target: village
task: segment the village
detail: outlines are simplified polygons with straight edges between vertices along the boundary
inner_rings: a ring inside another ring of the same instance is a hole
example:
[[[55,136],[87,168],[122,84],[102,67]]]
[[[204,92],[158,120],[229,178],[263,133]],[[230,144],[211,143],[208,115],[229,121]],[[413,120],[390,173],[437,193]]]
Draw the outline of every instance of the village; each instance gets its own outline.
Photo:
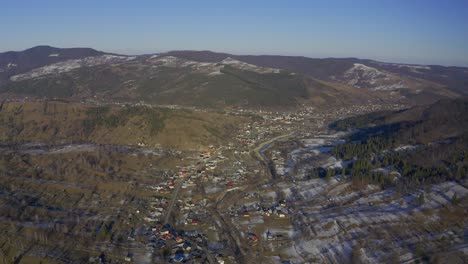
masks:
[[[349,175],[331,175],[327,179],[310,173],[316,168],[338,170],[353,161],[336,159],[330,152],[333,147],[344,142],[345,133],[332,131],[327,127],[330,122],[348,116],[380,110],[399,110],[405,105],[369,105],[319,111],[311,107],[303,107],[296,111],[282,112],[238,108],[226,110],[224,114],[242,117],[249,121],[240,124],[231,138],[224,144],[213,142],[204,149],[185,151],[148,146],[143,140],[132,146],[80,144],[62,145],[40,150],[33,146],[20,150],[24,153],[71,153],[84,151],[92,152],[103,148],[144,161],[147,166],[137,172],[145,175],[144,183],[130,182],[139,193],[138,203],[122,204],[130,212],[124,226],[120,226],[116,234],[126,234],[110,244],[99,244],[98,250],[104,252],[91,258],[90,262],[105,263],[106,257],[132,263],[150,263],[155,260],[164,263],[246,263],[246,259],[258,259],[270,263],[302,263],[306,260],[340,262],[347,259],[356,246],[363,228],[371,222],[385,224],[397,214],[405,214],[408,221],[406,228],[414,224],[414,216],[423,213],[422,208],[414,204],[417,193],[404,197],[400,197],[388,190],[382,190],[372,185],[361,191],[352,190],[346,180]],[[442,190],[433,189],[438,195],[428,196],[425,210],[434,210],[440,197],[453,195],[454,189],[461,198],[467,193],[461,185],[454,185]],[[166,158],[172,160],[173,168],[164,170],[154,166],[152,160]],[[395,244],[408,261],[413,257],[404,246],[406,239],[400,239]],[[386,256],[385,252],[363,252],[371,260],[379,260]],[[98,211],[104,219],[120,212],[119,208]],[[380,217],[369,212],[369,208],[387,214]],[[93,195],[95,206],[103,202],[101,197]],[[189,111],[204,112],[210,110],[191,107]],[[101,102],[86,102],[96,106],[106,106]],[[330,242],[341,246],[330,251]],[[460,236],[453,236],[454,241],[460,241]],[[425,233],[415,230],[415,236]],[[116,103],[122,108],[129,105]],[[451,231],[455,234],[459,231],[455,228]],[[171,108],[175,106],[157,106]]]
[[[256,111],[239,109],[233,110],[228,114],[241,115],[255,115],[259,117],[241,127],[234,141],[225,146],[210,145],[207,151],[195,152],[184,158],[185,164],[172,173],[163,173],[158,184],[146,186],[153,194],[148,200],[148,209],[137,213],[143,216],[145,232],[131,232],[128,239],[145,243],[145,247],[155,255],[160,255],[162,259],[176,263],[238,263],[235,253],[262,255],[298,263],[298,252],[291,252],[291,248],[296,247],[293,240],[298,236],[296,217],[299,209],[291,204],[295,188],[286,186],[298,184],[304,177],[293,176],[291,165],[301,160],[288,160],[292,156],[285,156],[279,150],[268,150],[274,146],[270,139],[278,137],[279,146],[293,140],[308,138],[323,134],[324,139],[319,140],[319,144],[312,144],[310,149],[329,145],[334,140],[338,140],[337,135],[331,137],[325,134],[328,120],[356,112],[363,113],[377,110],[378,106],[324,113],[318,113],[312,108],[305,108],[295,113]],[[272,181],[271,174],[257,157],[264,157],[273,162],[277,179]],[[125,261],[139,262],[138,256],[130,252]],[[401,105],[391,105],[388,109],[400,109]],[[226,232],[231,233],[230,237],[226,237]]]
[[[348,133],[331,130],[328,126],[332,121],[353,115],[381,110],[401,110],[405,105],[369,105],[319,111],[311,107],[303,107],[296,111],[273,111],[236,108],[225,110],[221,115],[238,116],[244,121],[233,129],[232,137],[224,141],[209,141],[203,148],[183,150],[152,145],[138,138],[135,145],[100,144],[92,143],[24,144],[16,146],[16,153],[42,158],[49,157],[83,161],[79,167],[88,166],[95,170],[97,157],[106,158],[100,178],[90,173],[90,178],[103,179],[101,185],[106,185],[110,176],[120,185],[110,184],[101,190],[84,183],[77,173],[80,183],[70,183],[66,180],[24,178],[24,181],[81,189],[78,193],[88,192],[84,199],[76,195],[79,209],[91,208],[77,218],[72,210],[59,220],[44,222],[59,230],[66,230],[66,223],[81,223],[88,227],[86,237],[95,241],[89,262],[94,263],[159,263],[249,263],[253,261],[268,263],[339,263],[348,261],[350,256],[358,253],[370,263],[388,260],[398,253],[402,262],[418,258],[411,247],[431,236],[431,247],[456,247],[464,240],[461,225],[446,226],[449,221],[445,208],[450,207],[451,201],[447,197],[465,197],[468,193],[463,182],[448,182],[443,185],[430,185],[425,189],[402,195],[390,188],[384,189],[375,184],[368,184],[357,190],[351,186],[349,173],[342,169],[354,162],[354,158],[342,159],[330,153],[334,147],[346,143]],[[413,151],[417,146],[402,146],[393,151]],[[189,108],[193,112],[210,113],[207,109]],[[382,247],[363,247],[367,240]],[[395,237],[402,230],[412,235]],[[423,193],[426,199],[424,205],[418,201]],[[41,226],[41,221],[31,222],[30,226]],[[106,106],[101,102],[89,103],[93,106]],[[385,172],[398,174],[389,168],[382,168]],[[121,108],[129,105],[116,103]]]

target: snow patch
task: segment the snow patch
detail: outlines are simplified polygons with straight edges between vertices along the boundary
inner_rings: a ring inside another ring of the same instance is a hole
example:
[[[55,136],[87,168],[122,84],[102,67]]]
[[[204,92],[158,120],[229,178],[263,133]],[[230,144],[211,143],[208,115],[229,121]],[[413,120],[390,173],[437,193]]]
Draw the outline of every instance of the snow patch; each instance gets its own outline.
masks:
[[[403,81],[392,75],[388,73],[384,72],[372,67],[362,64],[358,63],[354,63],[353,66],[344,73],[344,79],[347,84],[357,88],[368,88],[372,90],[394,90],[398,89],[405,88]]]
[[[407,146],[400,146],[394,149],[394,151],[399,151],[412,150],[416,149],[417,146],[405,145]]]
[[[104,55],[100,56],[95,56],[87,57],[80,59],[76,59],[64,61],[34,69],[26,73],[17,75],[10,77],[10,81],[19,81],[41,77],[53,74],[58,74],[68,72],[81,67],[88,67],[100,65],[110,63],[116,63],[128,60],[135,57],[111,55]]]
[[[222,61],[221,62],[222,64],[231,66],[232,67],[243,70],[253,71],[259,73],[265,74],[266,73],[280,73],[280,70],[278,69],[271,68],[261,67],[254,65],[228,57]]]
[[[208,75],[212,76],[217,75],[222,75],[223,73],[219,70],[215,71],[214,71],[208,74]]]

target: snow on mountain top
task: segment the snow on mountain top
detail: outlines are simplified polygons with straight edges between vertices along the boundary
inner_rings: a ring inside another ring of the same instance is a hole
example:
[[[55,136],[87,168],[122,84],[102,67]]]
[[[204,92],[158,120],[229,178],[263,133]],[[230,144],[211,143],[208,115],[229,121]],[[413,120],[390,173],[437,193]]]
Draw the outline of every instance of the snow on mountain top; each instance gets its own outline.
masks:
[[[252,71],[259,73],[280,73],[280,70],[278,69],[261,67],[254,65],[228,57],[222,61],[221,62],[222,64],[229,65],[229,66],[243,70],[247,70]]]
[[[108,54],[104,55],[96,57],[86,57],[89,58],[97,58],[99,57],[104,58],[108,60],[116,59],[120,59],[124,60],[123,59],[127,60],[137,58],[134,56],[129,56],[115,55]]]
[[[394,76],[390,74],[372,67],[362,64],[358,63],[354,63],[352,67],[345,72],[343,76],[345,81],[347,84],[357,88],[368,88],[372,90],[393,90],[397,89],[404,88],[403,81]]]
[[[227,65],[238,69],[252,71],[260,73],[279,73],[279,69],[264,68],[253,65],[240,61],[231,58],[227,58],[220,62],[200,62],[194,61],[172,56],[165,56],[161,57],[150,57],[148,61],[155,65],[153,67],[165,66],[166,67],[188,67],[197,73],[201,73],[213,76],[222,74],[221,70]]]
[[[408,64],[389,63],[378,63],[381,65],[386,65],[395,66],[401,68],[422,69],[420,70],[430,70],[431,68],[431,67],[426,65]]]
[[[57,57],[60,55],[56,53],[53,54],[49,54],[49,57]]]
[[[415,69],[419,69],[430,70],[431,68],[430,66],[418,65],[411,65],[401,64],[397,66],[400,67],[405,67]]]
[[[200,62],[172,56],[156,56],[152,55],[154,56],[149,57],[147,61],[154,65],[153,67],[165,66],[166,67],[189,67],[196,72],[201,73],[207,74],[213,76],[222,74],[221,70],[228,65],[228,66],[242,70],[253,71],[261,74],[270,73],[280,73],[279,69],[261,67],[254,65],[228,57],[220,62]]]
[[[212,76],[217,75],[222,75],[223,73],[219,70],[215,70],[217,71],[214,71],[208,74],[208,75]]]
[[[406,68],[415,73],[425,73],[420,70],[422,70],[426,71],[431,70],[431,67],[429,66],[423,65],[407,64],[389,63],[379,63],[379,65],[386,66],[392,66],[400,68]]]
[[[64,61],[41,67],[32,70],[26,73],[21,74],[10,77],[10,81],[20,81],[29,79],[42,77],[47,75],[68,72],[81,67],[88,67],[95,66],[108,63],[115,63],[124,61],[132,58],[132,57],[112,55],[103,55],[101,56],[93,56],[80,59],[76,59]]]
[[[250,64],[231,58],[232,57],[228,57],[224,59],[221,63],[226,64],[237,64],[249,66],[255,66]]]
[[[354,65],[344,73],[344,77],[349,79],[348,80],[347,84],[360,88],[360,83],[364,81],[372,84],[373,83],[378,79],[387,78],[386,74],[382,72],[377,69],[358,63],[354,63]]]

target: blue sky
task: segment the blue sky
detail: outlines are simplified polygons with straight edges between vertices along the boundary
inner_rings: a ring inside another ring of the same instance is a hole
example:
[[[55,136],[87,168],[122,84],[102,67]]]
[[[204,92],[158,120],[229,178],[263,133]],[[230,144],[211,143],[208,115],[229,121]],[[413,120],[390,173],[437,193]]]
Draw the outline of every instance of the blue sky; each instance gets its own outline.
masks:
[[[312,57],[355,57],[398,62],[468,66],[468,0],[373,0],[330,0],[322,1],[318,0],[220,1],[187,0],[157,1],[122,1],[90,0],[72,1],[0,0],[0,51],[19,50],[43,44],[61,47],[92,47],[100,50],[131,54],[149,53],[182,49],[209,50],[242,54],[267,54],[300,55]]]

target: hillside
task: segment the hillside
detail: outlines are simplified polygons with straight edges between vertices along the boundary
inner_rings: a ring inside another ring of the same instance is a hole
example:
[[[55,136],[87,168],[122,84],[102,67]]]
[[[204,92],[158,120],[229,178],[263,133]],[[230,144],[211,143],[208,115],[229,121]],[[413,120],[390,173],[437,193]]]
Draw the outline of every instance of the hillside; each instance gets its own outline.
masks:
[[[38,46],[22,51],[11,51],[3,53],[0,53],[0,84],[7,82],[10,77],[19,74],[24,73],[30,70],[44,66],[68,60],[79,59],[87,57],[104,55],[106,53],[89,48],[69,48],[65,49],[46,46]]]
[[[62,98],[81,100],[92,98],[125,102],[144,102],[154,104],[173,104],[191,106],[212,107],[241,106],[245,107],[282,108],[294,107],[300,103],[312,103],[318,106],[332,103],[342,105],[356,102],[363,103],[372,98],[364,94],[358,97],[353,96],[355,92],[337,85],[313,79],[303,75],[271,68],[260,67],[229,58],[217,63],[198,62],[171,56],[151,56],[129,57],[110,55],[102,56],[61,62],[38,68],[23,74],[12,76],[11,81],[0,88],[4,97],[9,98],[31,96],[35,97]]]
[[[466,68],[382,63],[374,61],[350,58],[346,59],[316,59],[303,57],[234,55],[207,51],[175,51],[157,55],[126,56],[105,53],[89,49],[61,49],[43,46],[20,52],[9,52],[0,54],[0,98],[6,99],[30,97],[81,100],[91,99],[100,101],[139,102],[154,104],[170,104],[216,108],[231,107],[264,108],[293,108],[304,104],[322,108],[326,107],[373,103],[422,105],[434,102],[442,98],[455,98],[467,93],[468,72]]]
[[[400,188],[405,190],[430,183],[437,183],[449,180],[458,180],[467,176],[468,166],[468,115],[468,98],[461,98],[452,100],[441,100],[429,106],[423,107],[416,107],[406,110],[395,112],[382,112],[369,114],[337,121],[331,124],[330,127],[337,130],[360,129],[355,133],[349,136],[349,143],[336,146],[332,151],[339,159],[351,159],[358,160],[350,168],[352,174],[358,182],[376,181],[380,184],[388,184],[388,180],[376,171],[394,170],[403,177],[397,183]]]
[[[357,88],[365,88],[373,90],[391,90],[406,89],[411,91],[416,94],[427,93],[427,96],[432,95],[453,95],[459,93],[464,94],[468,94],[468,69],[461,67],[447,67],[435,65],[420,65],[389,63],[353,58],[328,58],[322,59],[292,56],[262,55],[257,56],[235,55],[205,51],[174,51],[167,53],[170,55],[203,62],[214,62],[222,60],[229,57],[262,67],[268,67],[282,69],[298,73],[322,80],[338,82]]]
[[[243,118],[213,113],[200,113],[187,110],[181,110],[161,108],[152,108],[140,106],[96,106],[81,104],[49,101],[37,103],[3,103],[0,108],[0,144],[36,143],[59,144],[78,143],[87,142],[101,144],[134,145],[141,145],[149,147],[161,147],[188,150],[207,149],[209,145],[217,145],[226,142],[236,130]]]
[[[452,138],[460,137],[468,131],[468,117],[464,114],[468,112],[468,100],[466,97],[452,100],[447,99],[441,100],[429,106],[420,106],[401,111],[393,112],[377,112],[373,113],[337,121],[331,124],[329,127],[340,130],[354,129],[356,128],[371,131],[378,131],[385,128],[390,128],[392,133],[387,136],[399,141],[403,144],[426,144],[431,142],[444,140]]]

